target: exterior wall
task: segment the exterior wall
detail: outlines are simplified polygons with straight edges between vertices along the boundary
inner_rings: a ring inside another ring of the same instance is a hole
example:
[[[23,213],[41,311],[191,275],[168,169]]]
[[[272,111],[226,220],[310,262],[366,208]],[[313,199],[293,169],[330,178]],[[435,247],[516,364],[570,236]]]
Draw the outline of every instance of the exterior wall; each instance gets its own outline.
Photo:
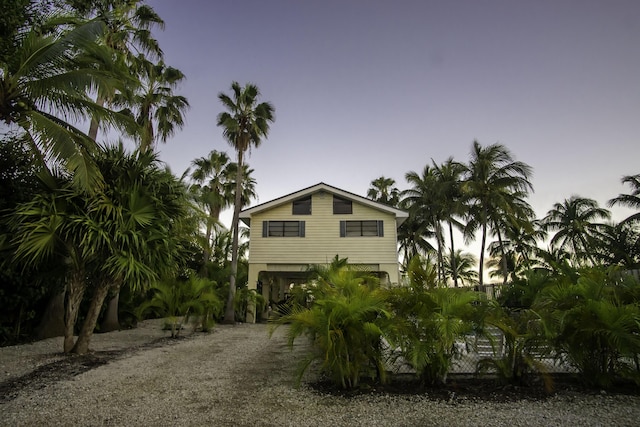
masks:
[[[263,283],[262,292],[267,301],[273,299],[274,287],[282,288],[299,279],[309,264],[327,264],[337,255],[341,258],[348,258],[349,264],[362,265],[374,271],[386,272],[388,276],[387,284],[399,283],[399,269],[397,249],[397,226],[395,215],[352,200],[352,214],[333,214],[333,194],[323,191],[312,193],[311,215],[292,215],[292,201],[252,214],[250,232],[248,287],[256,290],[258,280],[263,279],[262,272],[275,281],[271,284]],[[340,237],[340,221],[349,221],[372,220],[383,221],[383,236]],[[263,221],[305,221],[305,237],[263,237]],[[255,322],[257,318],[266,318],[267,313],[254,313],[249,310],[246,321]]]
[[[312,194],[312,215],[293,215],[291,202],[254,215],[251,219],[250,242],[250,263],[312,264],[326,264],[337,254],[341,258],[348,258],[351,264],[397,264],[397,234],[395,217],[390,214],[353,202],[353,214],[333,215],[333,196],[325,192]],[[384,237],[340,237],[340,220],[384,220]],[[262,221],[293,220],[305,221],[305,237],[262,237]]]

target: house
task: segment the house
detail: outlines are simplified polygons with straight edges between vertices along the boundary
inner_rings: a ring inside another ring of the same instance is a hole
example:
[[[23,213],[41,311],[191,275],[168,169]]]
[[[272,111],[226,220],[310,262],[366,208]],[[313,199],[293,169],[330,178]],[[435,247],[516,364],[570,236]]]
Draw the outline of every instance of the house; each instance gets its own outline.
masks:
[[[286,298],[291,285],[304,283],[308,266],[315,264],[327,264],[337,255],[341,258],[348,258],[349,264],[360,266],[378,274],[382,284],[399,283],[399,268],[397,248],[397,228],[408,217],[408,213],[323,183],[312,186],[256,206],[241,211],[239,219],[250,228],[248,284],[250,289],[256,289],[270,302],[279,302]],[[256,321],[250,317],[247,321]]]

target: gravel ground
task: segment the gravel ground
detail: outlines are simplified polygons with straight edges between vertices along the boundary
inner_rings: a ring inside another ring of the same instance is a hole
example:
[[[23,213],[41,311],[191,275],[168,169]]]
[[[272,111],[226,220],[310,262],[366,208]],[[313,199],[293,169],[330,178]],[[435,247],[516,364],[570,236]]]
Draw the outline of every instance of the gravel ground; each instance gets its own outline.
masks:
[[[295,388],[293,378],[296,362],[306,349],[302,344],[291,351],[286,347],[282,328],[269,340],[267,325],[218,325],[212,334],[197,333],[178,340],[169,340],[157,321],[146,321],[136,330],[94,335],[91,347],[96,352],[84,357],[61,355],[62,339],[50,339],[27,345],[0,348],[0,371],[4,376],[0,385],[0,425],[95,426],[169,426],[198,425],[233,426],[577,426],[640,426],[640,396],[603,393],[560,392],[547,398],[499,402],[452,394],[446,400],[429,394],[401,394],[379,393],[344,396],[322,393],[310,386],[317,378],[309,376],[300,388]]]

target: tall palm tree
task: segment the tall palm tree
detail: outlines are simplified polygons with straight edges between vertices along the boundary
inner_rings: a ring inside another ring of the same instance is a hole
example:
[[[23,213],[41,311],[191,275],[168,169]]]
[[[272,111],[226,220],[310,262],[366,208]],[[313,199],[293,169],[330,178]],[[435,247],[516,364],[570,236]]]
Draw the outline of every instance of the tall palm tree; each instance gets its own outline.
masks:
[[[138,138],[139,148],[143,151],[153,150],[157,142],[166,142],[176,131],[184,126],[184,119],[183,115],[190,105],[184,96],[175,95],[174,91],[185,78],[184,74],[179,70],[165,65],[163,61],[155,63],[148,60],[140,55],[137,61],[132,65],[135,72],[140,79],[138,84],[126,88],[122,95],[114,96],[114,105],[132,108],[137,124],[142,128]]]
[[[399,191],[395,186],[395,180],[381,176],[370,182],[371,186],[367,193],[367,197],[373,200],[393,207],[397,207],[400,195]]]
[[[425,255],[436,250],[427,239],[433,237],[434,234],[428,226],[423,222],[410,214],[408,218],[403,222],[398,230],[399,252],[403,254],[402,261],[403,268],[406,272],[412,258],[418,255]],[[401,201],[401,206],[406,207]]]
[[[457,278],[459,285],[468,287],[476,285],[478,282],[478,273],[475,269],[477,260],[471,253],[466,253],[459,249],[453,254],[449,254],[449,256],[444,259],[446,272],[448,276]],[[455,273],[452,271],[455,267],[456,271]]]
[[[403,199],[403,203],[408,206],[409,214],[419,221],[423,223],[423,227],[433,230],[436,239],[437,255],[437,268],[439,281],[442,283],[443,279],[443,237],[441,220],[444,216],[443,203],[440,197],[438,181],[434,169],[430,165],[426,165],[421,174],[411,171],[406,174],[405,178],[411,187],[402,192]]]
[[[547,231],[556,231],[550,241],[551,246],[567,250],[572,253],[575,261],[579,262],[585,258],[595,265],[595,259],[592,253],[596,241],[601,238],[605,226],[601,221],[611,218],[608,210],[601,208],[595,200],[576,196],[572,196],[560,203],[555,203],[552,208],[542,220],[542,227]]]
[[[434,168],[434,174],[437,180],[438,194],[442,210],[442,220],[447,222],[449,231],[450,241],[450,259],[451,271],[453,279],[454,287],[458,287],[458,281],[456,264],[456,253],[454,243],[454,235],[453,228],[463,229],[463,225],[458,218],[464,217],[464,209],[462,187],[462,178],[466,169],[464,165],[455,161],[450,157],[443,164],[438,165],[432,160]]]
[[[624,223],[631,222],[636,222],[640,221],[640,174],[622,177],[622,184],[629,184],[632,188],[632,192],[629,194],[621,194],[617,197],[609,200],[608,204],[609,208],[618,205],[624,206],[639,211],[622,220]]]
[[[623,222],[616,224],[606,224],[603,228],[598,243],[594,248],[594,256],[605,265],[610,266],[621,266],[628,269],[638,269],[640,266],[640,230],[630,222]]]
[[[133,66],[138,60],[139,55],[154,59],[161,59],[163,54],[158,42],[151,34],[153,27],[164,28],[164,22],[149,5],[141,4],[141,0],[102,0],[88,2],[84,0],[67,0],[67,4],[77,13],[81,16],[90,19],[96,18],[102,20],[105,24],[106,29],[104,34],[99,40],[109,51],[114,62],[118,64],[126,70],[125,74],[130,75]],[[96,101],[98,105],[103,106],[113,100],[117,88],[109,87],[103,87],[97,92]],[[96,140],[100,122],[98,117],[92,117],[88,134],[91,139]]]
[[[189,188],[191,193],[194,197],[197,204],[201,206],[207,213],[204,253],[204,268],[210,257],[212,244],[211,239],[214,228],[219,222],[221,212],[233,203],[233,192],[235,185],[233,178],[235,174],[235,169],[232,170],[230,159],[226,153],[212,150],[207,157],[201,157],[192,161],[193,171],[189,170],[186,172],[194,183]]]
[[[223,136],[237,152],[237,170],[234,209],[232,223],[232,258],[229,293],[225,313],[224,322],[229,323],[235,322],[234,304],[238,258],[239,222],[239,215],[242,204],[242,195],[244,156],[252,146],[258,147],[264,138],[268,136],[270,125],[274,120],[274,107],[268,102],[257,103],[260,93],[256,85],[248,84],[243,87],[235,81],[231,83],[232,96],[219,92],[218,98],[227,110],[217,115],[217,124],[223,128]]]
[[[501,144],[493,144],[483,148],[476,140],[472,147],[471,157],[467,169],[467,177],[463,184],[463,189],[469,210],[469,220],[466,227],[465,234],[471,237],[479,228],[481,232],[481,242],[479,266],[479,285],[483,286],[483,273],[486,239],[489,229],[493,230],[501,241],[500,230],[508,217],[527,217],[526,212],[533,211],[525,200],[529,191],[533,189],[530,181],[531,167],[521,161],[515,161],[509,150]]]
[[[55,30],[44,34],[40,27],[34,27],[15,39],[15,53],[0,63],[0,119],[8,125],[21,128],[26,134],[35,153],[39,153],[41,163],[50,165],[51,161],[64,164],[68,170],[73,172],[73,178],[77,185],[93,189],[101,180],[92,158],[96,146],[89,137],[75,127],[74,122],[99,117],[103,122],[127,132],[133,132],[132,123],[126,115],[114,112],[91,101],[88,94],[93,90],[107,87],[122,88],[122,79],[104,47],[97,42],[104,34],[105,26],[101,20],[91,20],[70,29],[58,15],[42,25]],[[87,57],[100,58],[100,68],[93,62],[86,62]]]

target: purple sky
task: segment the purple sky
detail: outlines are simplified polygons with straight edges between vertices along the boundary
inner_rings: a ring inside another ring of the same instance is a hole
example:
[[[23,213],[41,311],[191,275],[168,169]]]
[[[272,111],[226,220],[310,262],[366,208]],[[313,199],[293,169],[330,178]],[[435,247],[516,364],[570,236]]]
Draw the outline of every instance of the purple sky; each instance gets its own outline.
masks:
[[[405,172],[422,170],[433,159],[439,164],[451,156],[466,163],[474,138],[484,145],[500,142],[534,169],[533,183],[535,191],[529,201],[541,217],[553,206],[573,194],[596,199],[600,204],[630,189],[619,182],[622,175],[640,174],[640,0],[536,0],[413,1],[187,0],[154,0],[148,2],[166,22],[165,32],[155,32],[165,53],[165,62],[184,71],[188,81],[177,91],[190,99],[185,128],[160,148],[162,158],[180,176],[190,162],[214,149],[234,155],[214,121],[222,108],[216,96],[221,91],[228,93],[232,81],[257,83],[265,99],[276,105],[276,120],[266,141],[249,156],[261,203],[322,181],[364,196],[372,180],[382,175],[395,179],[399,189],[406,189]],[[629,211],[616,209],[614,219],[623,219]]]

